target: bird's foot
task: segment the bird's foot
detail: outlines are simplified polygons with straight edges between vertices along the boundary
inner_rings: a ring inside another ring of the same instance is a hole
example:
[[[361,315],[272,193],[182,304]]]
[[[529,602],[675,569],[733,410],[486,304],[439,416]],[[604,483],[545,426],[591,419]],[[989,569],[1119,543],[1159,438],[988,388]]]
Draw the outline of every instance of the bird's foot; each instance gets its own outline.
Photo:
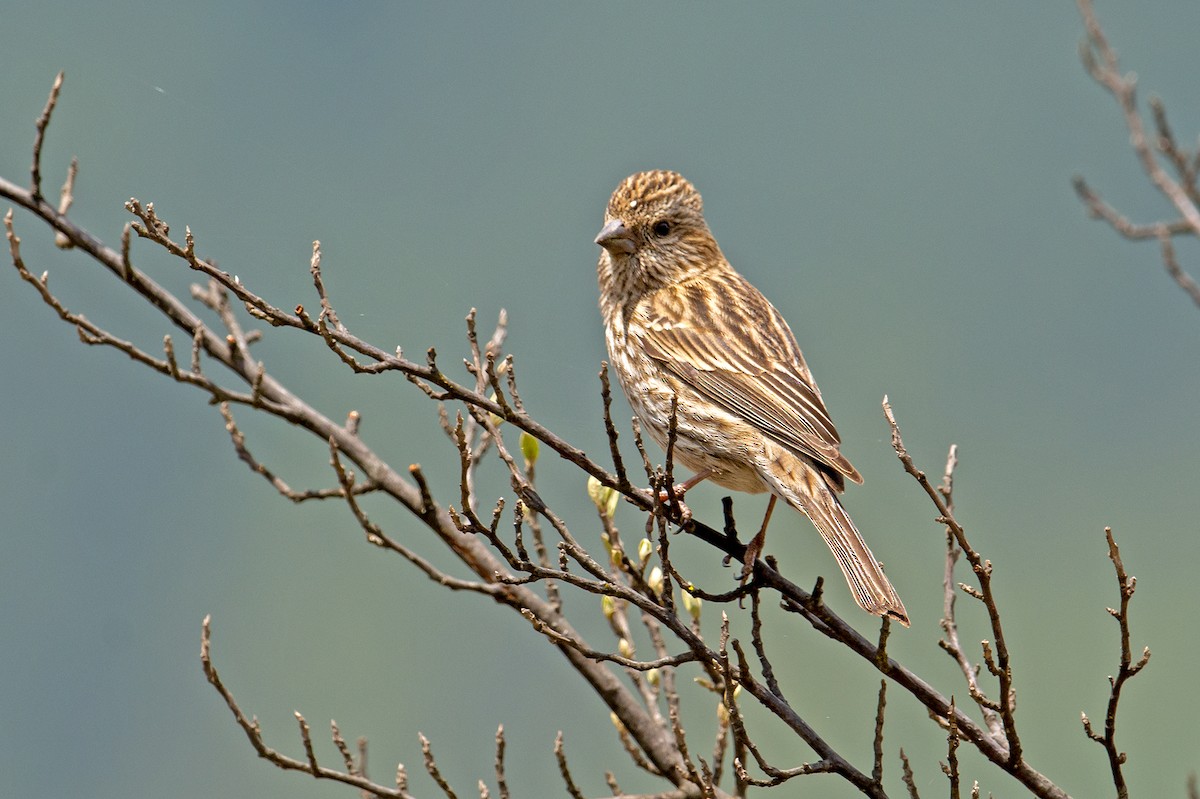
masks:
[[[747,546],[743,558],[743,566],[738,579],[740,583],[744,585],[750,580],[753,575],[754,567],[755,562],[762,552],[765,540],[765,536],[761,534],[755,536]]]
[[[665,506],[677,508],[681,521],[685,522],[692,520],[692,512],[689,506],[685,505],[684,498],[685,493],[691,486],[686,483],[677,483],[669,490],[665,489],[661,489],[658,494],[659,501]]]
[[[739,580],[743,585],[753,576],[754,564],[764,547],[766,531],[777,500],[776,496],[772,495],[768,503],[767,509],[760,529],[747,545],[743,558],[743,568]]]
[[[692,519],[692,511],[684,502],[684,496],[692,488],[715,473],[715,470],[710,469],[699,473],[683,482],[674,484],[670,489],[660,489],[658,494],[660,502],[665,505],[677,507],[681,521],[686,522]]]

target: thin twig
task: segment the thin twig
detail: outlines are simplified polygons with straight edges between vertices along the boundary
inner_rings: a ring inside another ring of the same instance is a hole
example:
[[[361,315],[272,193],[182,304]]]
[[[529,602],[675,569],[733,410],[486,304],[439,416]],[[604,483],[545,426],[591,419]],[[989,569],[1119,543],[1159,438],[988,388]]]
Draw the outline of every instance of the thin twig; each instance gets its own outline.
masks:
[[[648,661],[637,660],[617,654],[605,652],[588,647],[577,637],[561,633],[526,609],[522,614],[532,623],[536,631],[556,643],[572,647],[592,660],[612,662],[623,667],[643,672],[655,669],[677,666],[698,660],[697,654],[689,650],[674,656],[667,656]]]
[[[1106,752],[1114,785],[1118,799],[1128,799],[1129,791],[1122,770],[1127,758],[1126,754],[1118,749],[1115,738],[1118,707],[1123,687],[1127,681],[1138,674],[1148,664],[1151,654],[1149,647],[1144,647],[1139,659],[1134,663],[1131,647],[1128,608],[1136,588],[1136,578],[1127,574],[1111,529],[1105,528],[1109,557],[1113,565],[1118,585],[1120,602],[1117,609],[1108,608],[1108,613],[1118,621],[1120,633],[1120,647],[1119,670],[1115,677],[1109,676],[1110,693],[1106,711],[1103,735],[1095,732],[1086,714],[1081,713],[1082,723],[1087,737],[1103,746]]]
[[[554,747],[554,752],[559,769],[560,774],[564,782],[567,792],[574,799],[585,799],[583,795],[576,785],[573,778],[566,758],[563,739],[563,734],[561,730],[557,732]]]
[[[620,451],[618,441],[618,433],[611,416],[611,408],[612,396],[607,362],[603,362],[599,374],[602,388],[601,392],[604,424],[618,484],[617,489],[623,492],[631,488]]]
[[[296,491],[267,467],[254,458],[246,446],[244,435],[235,422],[228,402],[222,402],[218,406],[236,453],[241,460],[246,463],[253,472],[262,476],[283,496],[297,504],[314,499],[340,498],[344,496],[343,487],[324,489],[311,489],[303,491]],[[379,485],[369,482],[353,485],[352,490],[357,496],[381,490]]]
[[[432,747],[428,738],[421,733],[418,733],[422,751],[424,765],[427,772],[446,796],[449,799],[457,799],[456,795],[447,781],[440,772],[432,752]]]
[[[35,124],[36,133],[33,146],[33,155],[31,173],[30,193],[34,201],[40,203],[43,198],[41,183],[41,153],[44,141],[45,133],[58,101],[60,92],[65,78],[65,73],[60,71],[55,79],[45,105]]]
[[[413,799],[402,784],[394,788],[372,782],[359,774],[335,771],[319,765],[316,760],[306,722],[300,714],[296,714],[306,752],[306,760],[302,761],[286,756],[266,745],[259,722],[246,716],[230,692],[220,679],[211,657],[211,616],[206,616],[202,625],[201,663],[206,679],[220,695],[249,740],[258,755],[281,769],[300,771],[319,779],[326,779],[350,785],[377,796],[398,799]]]
[[[1091,0],[1076,0],[1085,28],[1087,37],[1080,47],[1081,60],[1093,80],[1109,92],[1117,102],[1130,135],[1130,143],[1144,172],[1153,184],[1169,201],[1181,217],[1178,221],[1136,225],[1106,203],[1080,178],[1075,178],[1075,188],[1092,216],[1103,219],[1117,232],[1130,239],[1156,238],[1161,242],[1164,265],[1176,282],[1200,308],[1200,291],[1195,280],[1183,270],[1175,259],[1169,238],[1185,233],[1200,237],[1200,210],[1197,206],[1198,197],[1196,164],[1200,153],[1188,154],[1178,147],[1167,121],[1165,109],[1161,101],[1151,100],[1157,135],[1150,137],[1136,102],[1136,75],[1121,73],[1116,55],[1097,20]],[[1171,177],[1160,161],[1158,153],[1162,153],[1175,170],[1176,178]]]
[[[959,768],[957,752],[960,741],[957,729],[955,716],[952,712],[948,718],[948,732],[947,736],[948,756],[948,762],[941,767],[949,781],[949,793],[950,799],[960,799],[960,783],[961,779]],[[952,707],[954,702],[952,697]]]
[[[916,786],[914,776],[909,759],[901,747],[899,754],[902,766],[902,778],[908,792],[910,799],[920,799],[918,790]]]
[[[954,578],[954,566],[962,553],[952,530],[946,526],[946,553],[943,578],[943,617],[939,623],[945,635],[937,644],[956,661],[965,679],[970,696],[980,709],[985,723],[993,736],[1000,740],[1003,733],[999,704],[985,695],[979,685],[978,679],[979,669],[970,662],[959,640],[955,610],[958,585]],[[937,488],[951,514],[954,510],[953,493],[954,473],[958,463],[957,445],[950,445],[942,482]]]
[[[987,610],[991,629],[995,642],[995,659],[991,658],[990,642],[983,641],[984,662],[998,679],[1000,697],[997,708],[1003,727],[1003,737],[991,736],[1007,750],[1007,765],[1015,767],[1022,762],[1021,744],[1016,730],[1015,713],[1015,693],[1010,655],[1005,638],[998,608],[992,588],[992,564],[972,548],[963,529],[956,519],[944,496],[930,482],[924,473],[918,469],[904,446],[897,422],[886,395],[882,403],[885,415],[892,432],[892,444],[904,468],[919,484],[939,511],[938,521],[944,524],[963,553],[979,581],[978,592],[967,592],[980,600]],[[960,720],[953,719],[957,729]],[[951,708],[946,718],[955,713]]]
[[[1112,94],[1120,107],[1130,134],[1130,142],[1144,171],[1154,184],[1171,202],[1191,228],[1194,235],[1200,236],[1200,212],[1180,184],[1171,178],[1158,162],[1145,130],[1145,126],[1136,105],[1136,75],[1120,73],[1116,56],[1096,17],[1090,0],[1076,0],[1085,26],[1087,38],[1081,48],[1081,58],[1094,80]]]
[[[883,753],[884,727],[886,703],[886,692],[887,684],[886,680],[880,680],[880,687],[877,702],[877,707],[873,740],[873,747],[874,763],[872,771],[872,779],[878,785],[882,786],[883,772]]]
[[[506,747],[503,725],[499,725],[495,736],[496,746],[496,752],[494,762],[494,767],[497,783],[498,795],[498,799],[511,799],[506,777],[504,760]]]
[[[74,201],[74,186],[78,174],[79,164],[77,157],[72,157],[66,179],[60,191],[60,201],[58,207],[59,215],[66,216]],[[55,245],[61,249],[70,249],[75,246],[68,236],[61,232],[56,232]]]

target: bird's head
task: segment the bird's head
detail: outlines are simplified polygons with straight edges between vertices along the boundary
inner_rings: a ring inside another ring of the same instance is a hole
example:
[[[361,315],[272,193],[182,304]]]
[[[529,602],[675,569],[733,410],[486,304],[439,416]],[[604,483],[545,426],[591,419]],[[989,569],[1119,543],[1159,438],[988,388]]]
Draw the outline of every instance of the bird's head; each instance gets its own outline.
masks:
[[[639,294],[689,279],[725,261],[704,219],[701,197],[690,182],[678,173],[662,170],[634,174],[622,181],[613,194],[606,210],[604,226],[594,241],[604,249],[600,261],[601,280],[611,279],[611,287],[626,295]]]

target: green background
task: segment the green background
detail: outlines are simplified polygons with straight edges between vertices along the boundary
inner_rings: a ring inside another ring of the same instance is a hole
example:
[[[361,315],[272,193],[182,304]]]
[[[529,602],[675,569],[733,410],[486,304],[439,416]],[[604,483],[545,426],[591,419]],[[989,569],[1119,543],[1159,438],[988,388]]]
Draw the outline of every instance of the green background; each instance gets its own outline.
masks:
[[[1195,577],[1200,314],[1164,274],[1154,245],[1130,245],[1084,214],[1069,182],[1079,172],[1137,221],[1170,215],[1139,171],[1115,106],[1078,64],[1081,23],[1071,3],[593,4],[45,3],[0,8],[0,175],[26,183],[33,123],[57,70],[68,76],[44,153],[47,193],[56,192],[71,154],[81,158],[74,219],[115,245],[130,195],[153,203],[179,236],[189,224],[203,253],[278,305],[315,304],[307,271],[311,240],[323,241],[326,280],[343,321],[362,337],[416,356],[435,345],[449,369],[465,351],[461,318],[474,305],[486,321],[507,307],[526,403],[537,418],[593,454],[604,452],[596,373],[604,354],[594,278],[595,236],[610,190],[630,171],[659,167],[681,170],[705,194],[707,218],[727,255],[789,318],[866,485],[849,489],[846,502],[906,600],[914,628],[893,635],[892,653],[965,701],[961,678],[938,647],[943,539],[932,508],[896,462],[878,402],[889,393],[918,465],[938,475],[951,441],[962,447],[956,501],[973,543],[991,559],[1017,672],[1018,713],[1030,762],[1076,796],[1110,795],[1104,752],[1081,733],[1080,710],[1100,721],[1117,653],[1116,625],[1103,610],[1118,601],[1102,530],[1113,525],[1137,584],[1133,644],[1154,649],[1150,669],[1128,686],[1118,734],[1135,794],[1179,797],[1197,758]],[[517,796],[562,796],[550,746],[561,728],[583,790],[600,795],[606,767],[631,788],[654,786],[631,772],[599,703],[522,620],[478,598],[439,590],[398,559],[369,547],[344,507],[293,507],[235,459],[215,408],[112,351],[87,350],[10,271],[0,276],[0,509],[0,793],[11,796],[348,796],[349,792],[261,764],[198,669],[200,619],[213,613],[217,665],[246,710],[259,715],[272,745],[301,757],[292,711],[307,715],[329,766],[338,761],[323,732],[332,716],[349,737],[370,736],[372,775],[384,782],[397,760],[409,765],[418,796],[437,793],[420,769],[419,729],[462,796],[491,775],[492,735],[501,722],[509,732],[510,781]],[[291,334],[259,348],[269,370],[335,418],[360,409],[364,436],[394,466],[423,462],[442,501],[456,501],[454,455],[429,404],[399,378],[352,378],[319,343]],[[773,650],[794,706],[849,756],[868,764],[876,677],[794,619],[773,615]],[[1103,4],[1098,11],[1127,68],[1164,98],[1185,144],[1200,125],[1194,43],[1200,4]],[[44,228],[17,213],[27,259],[76,311],[153,351],[171,330],[81,255],[54,251]],[[907,696],[892,692],[887,743],[888,788],[899,796],[897,747],[912,753],[922,795],[942,795],[943,736]],[[240,413],[252,451],[299,488],[331,483],[322,445]],[[777,514],[767,546],[802,583],[837,570],[805,519]],[[543,493],[588,541],[596,534],[579,474],[548,459],[540,464]],[[712,552],[677,537],[675,556],[716,590],[729,585]],[[812,758],[768,719],[753,719],[778,766]],[[185,294],[191,275],[139,244],[134,262]],[[424,531],[402,513],[371,506],[390,533],[436,555]],[[965,755],[968,776],[999,797],[1020,792],[1000,771]],[[832,777],[814,777],[780,794],[850,796]],[[716,523],[721,490],[704,486],[689,497],[698,516]],[[964,643],[988,637],[978,608],[961,601]],[[870,631],[835,578],[829,602]],[[597,617],[594,598],[570,597],[577,617]],[[712,717],[708,703],[689,709],[697,736]],[[634,536],[643,519],[624,507],[616,520]],[[762,511],[762,498],[738,499],[747,520]],[[503,480],[487,478],[486,492],[507,493]]]

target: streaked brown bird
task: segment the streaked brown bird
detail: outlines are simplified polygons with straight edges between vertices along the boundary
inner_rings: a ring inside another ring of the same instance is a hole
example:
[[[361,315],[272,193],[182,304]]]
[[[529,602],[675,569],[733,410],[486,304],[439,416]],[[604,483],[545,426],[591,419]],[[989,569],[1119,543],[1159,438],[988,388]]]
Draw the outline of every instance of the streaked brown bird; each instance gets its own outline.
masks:
[[[763,523],[746,553],[746,576],[760,551],[777,497],[811,519],[835,557],[860,608],[909,626],[905,607],[838,499],[847,478],[861,484],[862,476],[840,452],[840,439],[789,326],[767,299],[728,263],[704,220],[701,197],[689,181],[675,172],[658,170],[634,174],[620,183],[608,203],[604,226],[595,240],[602,248],[598,268],[601,306],[611,364],[639,420],[660,447],[667,447],[672,398],[676,399],[675,459],[696,474],[678,487],[684,491],[707,478],[729,489],[751,493],[772,492]]]

